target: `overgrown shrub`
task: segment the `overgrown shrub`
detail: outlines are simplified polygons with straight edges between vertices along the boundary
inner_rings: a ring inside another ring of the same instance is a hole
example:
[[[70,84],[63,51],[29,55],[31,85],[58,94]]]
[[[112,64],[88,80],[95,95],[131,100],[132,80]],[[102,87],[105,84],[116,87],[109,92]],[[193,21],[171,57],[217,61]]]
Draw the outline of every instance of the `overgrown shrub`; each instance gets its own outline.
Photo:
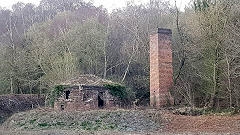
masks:
[[[126,104],[132,103],[130,102],[133,101],[135,96],[134,92],[129,88],[127,88],[127,87],[120,84],[105,84],[104,87],[110,90],[110,94],[118,98],[124,102]]]
[[[48,104],[49,106],[54,107],[54,103],[57,98],[61,95],[62,92],[63,94],[64,89],[65,89],[70,86],[66,85],[56,85],[55,87],[54,85],[54,89],[53,87],[50,94],[49,93]]]

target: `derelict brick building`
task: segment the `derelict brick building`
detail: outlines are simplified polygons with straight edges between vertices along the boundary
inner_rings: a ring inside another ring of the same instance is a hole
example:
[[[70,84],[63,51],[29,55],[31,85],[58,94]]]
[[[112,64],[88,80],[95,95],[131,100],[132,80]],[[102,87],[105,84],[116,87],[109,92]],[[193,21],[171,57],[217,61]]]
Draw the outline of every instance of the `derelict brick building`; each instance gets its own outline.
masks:
[[[102,79],[93,75],[82,75],[75,79],[71,80],[67,82],[63,83],[63,85],[67,86],[64,90],[62,94],[54,103],[54,109],[56,110],[69,111],[82,110],[86,110],[104,108],[109,108],[118,107],[122,105],[120,100],[110,94],[110,90],[104,87],[102,84],[108,83],[112,83],[111,81],[105,80]]]

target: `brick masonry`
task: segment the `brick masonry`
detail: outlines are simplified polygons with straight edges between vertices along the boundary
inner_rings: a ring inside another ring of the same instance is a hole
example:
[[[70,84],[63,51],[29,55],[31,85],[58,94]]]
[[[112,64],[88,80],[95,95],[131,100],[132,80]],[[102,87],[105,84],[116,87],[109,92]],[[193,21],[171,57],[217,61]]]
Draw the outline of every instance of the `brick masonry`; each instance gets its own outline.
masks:
[[[112,96],[109,92],[109,90],[103,87],[99,86],[86,86],[85,87],[73,86],[72,87],[65,89],[65,90],[62,94],[54,103],[54,109],[58,111],[70,111],[87,110],[98,109],[102,108],[107,109],[114,108],[119,106],[121,102],[116,98]],[[102,102],[101,108],[99,105],[99,98],[101,98]],[[66,96],[66,91],[68,91],[70,92],[67,100]]]
[[[169,104],[173,104],[173,98],[171,97],[169,89],[172,87],[173,81],[173,77],[172,56],[171,41],[172,33],[170,29],[165,29],[159,28],[157,34],[154,34],[150,35],[150,105],[153,107],[159,108],[165,106]]]

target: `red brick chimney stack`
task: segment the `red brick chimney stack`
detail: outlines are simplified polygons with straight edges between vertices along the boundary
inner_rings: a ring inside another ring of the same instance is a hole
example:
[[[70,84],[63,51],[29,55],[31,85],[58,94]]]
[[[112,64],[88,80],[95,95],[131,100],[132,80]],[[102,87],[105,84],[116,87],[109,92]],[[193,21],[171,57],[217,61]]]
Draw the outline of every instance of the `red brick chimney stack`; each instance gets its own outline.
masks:
[[[158,28],[158,33],[156,34],[150,35],[150,105],[153,107],[159,108],[165,106],[169,104],[173,104],[173,98],[171,97],[169,89],[170,89],[173,83],[173,77],[172,58],[171,39],[172,35],[172,31],[169,29]]]

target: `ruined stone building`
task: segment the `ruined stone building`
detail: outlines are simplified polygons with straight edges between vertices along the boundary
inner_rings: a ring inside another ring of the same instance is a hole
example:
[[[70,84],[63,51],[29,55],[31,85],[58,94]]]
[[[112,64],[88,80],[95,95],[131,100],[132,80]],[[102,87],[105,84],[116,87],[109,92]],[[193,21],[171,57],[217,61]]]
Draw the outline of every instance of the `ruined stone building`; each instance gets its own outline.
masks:
[[[150,36],[150,105],[154,107],[160,107],[165,106],[170,103],[171,105],[173,102],[173,100],[170,94],[169,88],[170,89],[173,83],[173,75],[172,58],[171,39],[172,33],[170,29],[165,29],[159,28],[157,34],[154,34]]]
[[[82,75],[77,78],[69,81],[62,84],[66,86],[67,86],[61,96],[55,101],[54,106],[55,110],[63,110],[67,111],[82,110],[96,109],[103,108],[107,108],[118,107],[121,103],[118,99],[110,94],[110,90],[105,88],[102,84],[108,83],[112,83],[111,81],[105,80],[102,79],[93,75]]]

